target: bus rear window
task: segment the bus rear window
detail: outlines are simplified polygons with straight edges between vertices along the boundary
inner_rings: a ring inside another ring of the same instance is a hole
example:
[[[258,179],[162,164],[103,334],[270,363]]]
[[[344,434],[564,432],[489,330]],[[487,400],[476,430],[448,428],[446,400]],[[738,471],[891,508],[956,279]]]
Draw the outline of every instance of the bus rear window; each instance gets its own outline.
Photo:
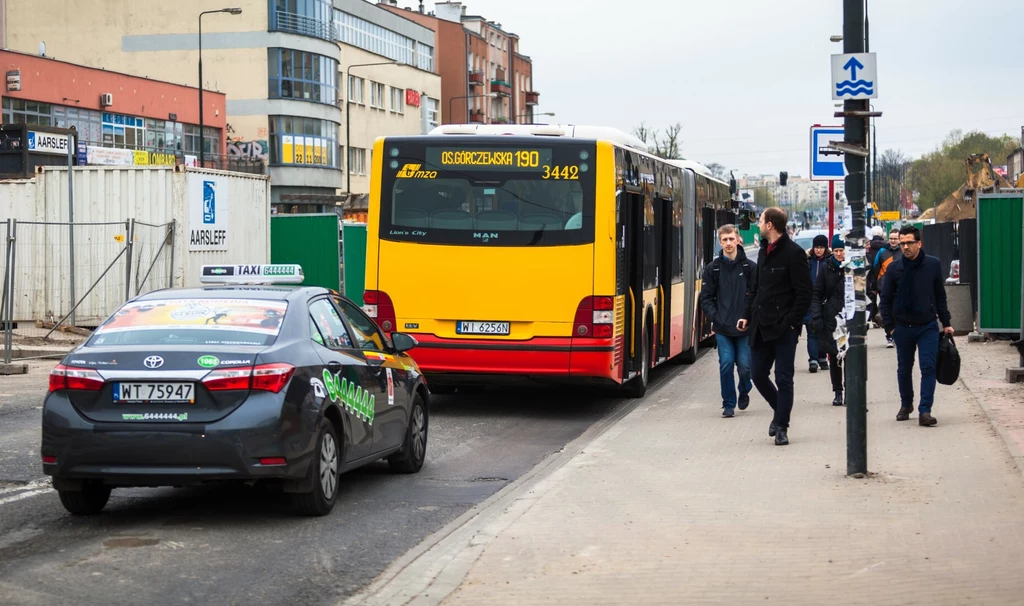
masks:
[[[573,149],[564,154],[560,148],[541,150],[537,167],[509,169],[489,164],[481,166],[445,166],[438,158],[451,157],[464,162],[494,160],[500,153],[464,151],[455,155],[421,147],[411,168],[408,155],[391,162],[384,170],[381,205],[381,238],[387,240],[456,244],[502,246],[559,245],[592,243],[594,231],[594,178],[593,161],[580,161],[580,151]],[[567,156],[575,161],[557,164],[559,156]],[[583,153],[584,157],[593,158],[592,153]]]

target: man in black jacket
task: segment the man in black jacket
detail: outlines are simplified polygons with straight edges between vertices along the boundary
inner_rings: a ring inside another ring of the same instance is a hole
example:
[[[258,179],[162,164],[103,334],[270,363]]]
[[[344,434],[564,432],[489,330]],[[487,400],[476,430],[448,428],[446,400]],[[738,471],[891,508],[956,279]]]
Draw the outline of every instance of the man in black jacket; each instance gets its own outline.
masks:
[[[924,254],[919,230],[910,224],[899,230],[899,244],[903,254],[890,264],[883,280],[880,307],[885,327],[892,332],[897,351],[897,373],[901,402],[901,407],[896,417],[897,421],[905,421],[913,411],[913,372],[915,348],[919,356],[921,368],[921,398],[919,406],[919,425],[929,427],[938,422],[931,414],[936,380],[936,364],[940,339],[936,318],[941,321],[943,333],[953,334],[950,312],[947,307],[941,263],[938,258]]]
[[[833,254],[825,262],[825,267],[819,275],[814,287],[811,309],[811,323],[819,343],[819,351],[828,355],[830,359],[830,377],[835,398],[832,403],[835,407],[844,405],[843,390],[843,370],[838,355],[838,346],[833,335],[837,327],[837,316],[845,309],[845,275],[841,264],[845,261],[845,244],[840,234],[835,234],[832,243]]]
[[[749,403],[749,392],[752,387],[750,376],[750,357],[749,338],[746,334],[746,327],[739,328],[740,322],[749,320],[751,305],[755,287],[756,265],[748,259],[740,244],[738,231],[734,225],[723,225],[718,231],[722,252],[706,267],[700,298],[700,303],[706,317],[711,319],[716,338],[719,359],[723,417],[730,418],[734,416],[737,398],[733,369],[735,364],[739,377],[739,392],[738,403],[740,410],[746,409]]]
[[[794,396],[793,380],[796,349],[803,319],[809,308],[813,291],[807,257],[803,249],[789,238],[786,230],[787,214],[778,207],[771,207],[762,212],[759,224],[760,232],[763,236],[757,264],[757,285],[751,313],[750,326],[753,383],[775,412],[768,436],[774,436],[776,445],[788,445],[788,431]],[[775,385],[771,381],[769,373],[775,367]]]

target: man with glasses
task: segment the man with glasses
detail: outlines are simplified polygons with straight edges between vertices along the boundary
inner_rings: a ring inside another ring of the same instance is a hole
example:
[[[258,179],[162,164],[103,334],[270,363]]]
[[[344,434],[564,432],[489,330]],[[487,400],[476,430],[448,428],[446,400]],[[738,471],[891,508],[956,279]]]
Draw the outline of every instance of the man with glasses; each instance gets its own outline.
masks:
[[[921,397],[919,407],[919,425],[927,427],[934,426],[938,421],[931,415],[936,379],[936,366],[940,333],[936,318],[941,322],[943,332],[953,334],[950,312],[947,307],[942,268],[939,259],[924,253],[920,232],[915,226],[907,225],[898,231],[898,241],[903,255],[891,263],[883,281],[880,307],[884,325],[892,333],[897,352],[897,373],[901,402],[901,407],[896,417],[897,421],[905,421],[913,411],[913,372],[915,349],[919,355],[921,368]]]
[[[900,248],[899,245],[899,229],[892,229],[889,234],[887,247],[879,251],[875,256],[868,278],[868,289],[880,294],[882,290],[883,279],[886,274],[889,267],[893,260],[899,257]],[[891,348],[895,347],[895,343],[893,339],[892,334],[888,327],[883,323],[886,335],[887,343],[886,347]]]

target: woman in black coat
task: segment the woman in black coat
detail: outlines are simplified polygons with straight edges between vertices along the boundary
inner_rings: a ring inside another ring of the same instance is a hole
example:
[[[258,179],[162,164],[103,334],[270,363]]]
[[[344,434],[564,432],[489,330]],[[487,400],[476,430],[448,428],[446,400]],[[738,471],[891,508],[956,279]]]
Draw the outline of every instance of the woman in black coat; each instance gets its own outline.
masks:
[[[835,398],[832,403],[835,407],[844,405],[843,390],[843,370],[838,355],[838,348],[833,334],[837,327],[837,316],[845,309],[845,275],[841,266],[845,259],[845,243],[837,233],[833,238],[832,245],[833,254],[825,261],[825,267],[819,274],[814,287],[811,308],[811,321],[819,343],[819,351],[827,355],[830,360],[829,371]]]

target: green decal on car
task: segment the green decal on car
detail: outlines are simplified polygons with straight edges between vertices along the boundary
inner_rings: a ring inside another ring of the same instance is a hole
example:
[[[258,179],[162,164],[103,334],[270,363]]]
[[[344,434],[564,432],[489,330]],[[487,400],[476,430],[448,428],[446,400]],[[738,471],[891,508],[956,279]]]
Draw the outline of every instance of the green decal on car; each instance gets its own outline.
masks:
[[[350,383],[339,375],[333,375],[326,368],[323,372],[324,382],[328,395],[333,402],[340,403],[350,412],[363,419],[372,425],[375,409],[375,397],[354,383]]]
[[[188,417],[188,413],[145,413],[141,414],[133,413],[122,414],[122,419],[126,421],[156,420],[157,421],[186,421]]]
[[[218,366],[220,362],[218,358],[214,356],[210,355],[205,355],[198,358],[197,363],[201,366],[207,368],[212,368]]]

